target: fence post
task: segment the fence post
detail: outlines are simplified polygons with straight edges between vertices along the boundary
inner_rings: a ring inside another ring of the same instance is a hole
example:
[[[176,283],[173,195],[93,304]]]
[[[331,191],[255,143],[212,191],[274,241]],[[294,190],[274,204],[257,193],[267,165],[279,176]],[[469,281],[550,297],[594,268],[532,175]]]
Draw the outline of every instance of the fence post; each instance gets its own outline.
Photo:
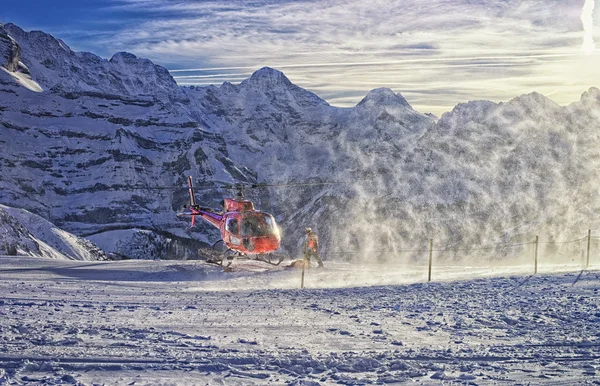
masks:
[[[587,256],[585,269],[588,269],[589,267],[590,256],[591,244],[591,229],[589,229],[588,232],[587,252]]]
[[[538,262],[538,254],[539,240],[539,236],[536,235],[535,246],[535,261],[534,266],[535,264],[534,270],[534,274],[537,274]]]
[[[428,274],[428,282],[432,281],[431,280],[432,266],[432,261],[433,243],[433,239],[430,239],[429,255]]]

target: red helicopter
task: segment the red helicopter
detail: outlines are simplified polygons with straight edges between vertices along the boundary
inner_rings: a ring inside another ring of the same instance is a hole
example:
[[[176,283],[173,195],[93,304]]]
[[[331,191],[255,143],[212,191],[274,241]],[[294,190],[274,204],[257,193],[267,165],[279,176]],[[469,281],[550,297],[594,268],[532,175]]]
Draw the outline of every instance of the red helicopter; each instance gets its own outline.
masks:
[[[192,177],[188,175],[188,185],[190,200],[190,205],[176,216],[181,217],[191,216],[191,225],[194,226],[197,215],[220,230],[221,239],[214,244],[213,249],[220,243],[224,243],[226,250],[219,259],[209,261],[223,265],[224,260],[228,260],[227,266],[231,265],[234,256],[249,256],[253,259],[263,261],[270,264],[277,265],[283,260],[283,256],[276,257],[275,261],[271,261],[271,254],[279,248],[281,240],[280,232],[273,215],[255,209],[252,202],[244,199],[243,194],[244,187],[256,188],[270,185],[258,184],[228,184],[223,186],[238,190],[238,198],[225,198],[222,202],[222,212],[197,205],[195,198]]]

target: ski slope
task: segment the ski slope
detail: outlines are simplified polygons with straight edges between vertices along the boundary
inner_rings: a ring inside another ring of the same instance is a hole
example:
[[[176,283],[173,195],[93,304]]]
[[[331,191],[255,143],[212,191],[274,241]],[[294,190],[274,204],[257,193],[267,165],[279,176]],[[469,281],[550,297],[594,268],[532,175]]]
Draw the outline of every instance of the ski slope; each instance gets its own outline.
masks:
[[[309,269],[305,275],[305,289],[300,289],[301,271],[245,261],[235,262],[232,273],[202,262],[156,261],[87,262],[5,257],[0,258],[0,384],[68,384],[142,385],[153,384],[184,385],[252,385],[425,384],[600,384],[600,273],[595,266],[582,272],[578,266],[546,267],[543,273],[531,276],[530,267],[506,265],[492,269],[458,265],[433,267],[433,282],[427,283],[427,268],[421,266],[367,265],[327,262],[325,270]]]

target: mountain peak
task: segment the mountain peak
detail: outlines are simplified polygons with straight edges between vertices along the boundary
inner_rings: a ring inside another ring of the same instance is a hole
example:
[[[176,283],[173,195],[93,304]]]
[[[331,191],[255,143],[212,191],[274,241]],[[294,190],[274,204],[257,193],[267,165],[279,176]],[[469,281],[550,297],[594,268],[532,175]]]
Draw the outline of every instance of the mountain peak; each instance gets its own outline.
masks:
[[[134,60],[138,60],[137,56],[131,53],[127,52],[117,52],[111,57],[110,62],[129,62]]]
[[[21,32],[25,33],[23,32],[25,31],[18,26],[10,22],[5,24],[0,23],[0,28],[4,28],[7,31],[12,31]]]
[[[304,107],[322,105],[327,105],[329,104],[313,93],[293,84],[281,71],[268,67],[263,67],[252,74],[252,76],[241,83],[239,89],[247,91],[263,93],[271,98],[277,99],[280,101],[290,101]],[[237,89],[227,86],[222,89],[237,92]]]
[[[532,92],[530,93],[521,95],[521,96],[511,99],[507,104],[521,104],[533,107],[540,107],[557,108],[560,106],[550,99],[543,95],[537,92]]]
[[[394,91],[389,88],[382,87],[370,91],[357,105],[358,106],[368,107],[381,106],[401,106],[413,109],[403,96],[399,93],[394,93]]]
[[[597,103],[600,102],[600,89],[599,89],[595,87],[591,87],[591,88],[582,94],[581,99],[584,102],[589,101]]]
[[[25,44],[29,45],[33,45],[40,49],[50,52],[58,52],[63,51],[69,54],[73,53],[69,46],[63,41],[55,37],[51,34],[38,30],[34,30],[27,32],[20,27],[12,23],[5,23],[4,28],[12,38],[16,40],[21,45]]]
[[[269,67],[264,67],[254,72],[250,78],[242,82],[242,85],[246,84],[254,86],[265,86],[269,87],[277,85],[289,86],[292,84],[288,78],[280,71]]]

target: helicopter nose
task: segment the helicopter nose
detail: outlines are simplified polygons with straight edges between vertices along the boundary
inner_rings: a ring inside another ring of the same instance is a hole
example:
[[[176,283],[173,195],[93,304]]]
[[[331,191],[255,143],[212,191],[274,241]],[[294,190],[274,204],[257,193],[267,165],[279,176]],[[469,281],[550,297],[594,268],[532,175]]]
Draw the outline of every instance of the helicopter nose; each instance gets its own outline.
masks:
[[[278,249],[280,244],[280,240],[274,236],[267,237],[259,237],[254,239],[253,242],[254,252],[259,253],[267,253],[272,252]]]

